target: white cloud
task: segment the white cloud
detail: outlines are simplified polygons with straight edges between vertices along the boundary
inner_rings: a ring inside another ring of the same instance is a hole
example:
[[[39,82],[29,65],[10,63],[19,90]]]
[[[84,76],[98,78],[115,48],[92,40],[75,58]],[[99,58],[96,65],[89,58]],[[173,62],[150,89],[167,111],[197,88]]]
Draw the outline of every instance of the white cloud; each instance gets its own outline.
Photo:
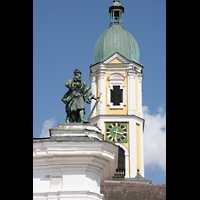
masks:
[[[55,122],[55,118],[50,118],[52,119],[48,119],[44,121],[43,126],[41,133],[39,137],[49,137],[50,136],[49,133],[49,128],[52,128],[54,126],[56,121]]]
[[[166,114],[163,107],[159,107],[157,111],[159,112],[155,115],[151,115],[148,107],[147,106],[143,106],[143,110],[145,122],[144,133],[144,161],[145,167],[149,167],[153,170],[156,166],[163,170],[166,170]]]

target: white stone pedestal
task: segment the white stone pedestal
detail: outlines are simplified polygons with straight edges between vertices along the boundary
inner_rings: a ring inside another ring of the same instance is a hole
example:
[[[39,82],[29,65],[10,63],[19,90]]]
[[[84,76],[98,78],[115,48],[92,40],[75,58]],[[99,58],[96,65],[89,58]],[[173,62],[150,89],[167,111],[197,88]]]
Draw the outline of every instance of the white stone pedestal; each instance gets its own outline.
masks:
[[[105,180],[111,180],[117,167],[118,159],[118,147],[112,144],[102,140],[102,134],[98,128],[90,125],[66,124],[62,124],[57,127],[50,129],[51,138],[43,139],[38,138],[33,140],[33,199],[50,200],[63,200],[67,199],[82,200],[96,200],[103,199],[103,194],[100,194],[100,184]]]

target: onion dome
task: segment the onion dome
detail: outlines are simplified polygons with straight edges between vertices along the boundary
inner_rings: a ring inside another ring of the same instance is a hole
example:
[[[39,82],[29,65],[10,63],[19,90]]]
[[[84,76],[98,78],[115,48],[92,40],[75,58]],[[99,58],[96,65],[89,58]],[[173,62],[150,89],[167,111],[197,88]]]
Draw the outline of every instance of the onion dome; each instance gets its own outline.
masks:
[[[109,8],[110,18],[110,28],[105,31],[99,38],[95,46],[93,61],[93,65],[99,62],[102,62],[107,59],[115,53],[117,52],[119,53],[126,58],[131,61],[133,61],[139,64],[140,62],[140,54],[138,45],[135,39],[131,34],[130,32],[123,28],[123,23],[122,16],[124,11],[124,7],[121,4],[119,0],[114,0],[112,4]]]

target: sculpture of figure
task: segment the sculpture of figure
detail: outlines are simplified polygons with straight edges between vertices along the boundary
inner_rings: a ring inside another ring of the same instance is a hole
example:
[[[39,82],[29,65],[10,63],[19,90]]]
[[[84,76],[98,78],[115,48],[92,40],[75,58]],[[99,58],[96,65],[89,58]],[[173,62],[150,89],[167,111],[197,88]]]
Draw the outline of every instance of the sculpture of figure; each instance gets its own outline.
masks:
[[[74,72],[74,77],[69,79],[65,84],[66,87],[69,88],[68,92],[64,95],[62,99],[61,99],[66,105],[65,109],[67,114],[66,121],[66,123],[70,123],[74,122],[81,123],[89,123],[87,122],[89,121],[84,119],[85,109],[84,101],[89,104],[91,103],[91,99],[95,99],[90,88],[88,84],[87,84],[82,80],[81,79],[81,71],[78,69],[77,68]]]

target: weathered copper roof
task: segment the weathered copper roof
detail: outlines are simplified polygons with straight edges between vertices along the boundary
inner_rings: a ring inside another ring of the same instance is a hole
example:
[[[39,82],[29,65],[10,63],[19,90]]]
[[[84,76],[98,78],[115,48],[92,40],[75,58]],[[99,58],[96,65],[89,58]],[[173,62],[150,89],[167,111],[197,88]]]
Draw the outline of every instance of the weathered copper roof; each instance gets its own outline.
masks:
[[[113,3],[109,9],[110,17],[110,28],[105,31],[99,38],[97,42],[95,47],[93,60],[93,64],[104,61],[112,55],[117,52],[124,56],[126,58],[131,61],[133,61],[139,64],[140,62],[140,54],[138,45],[135,39],[131,34],[130,32],[123,28],[123,26],[122,15],[124,11],[124,7],[120,4],[120,1],[113,1]]]
[[[137,63],[140,63],[140,56],[139,47],[135,39],[131,34],[130,32],[125,29],[120,25],[113,25],[103,33],[99,38],[97,42],[95,47],[93,60],[93,64],[95,64],[104,60],[105,60],[115,53],[118,52],[126,58]]]

